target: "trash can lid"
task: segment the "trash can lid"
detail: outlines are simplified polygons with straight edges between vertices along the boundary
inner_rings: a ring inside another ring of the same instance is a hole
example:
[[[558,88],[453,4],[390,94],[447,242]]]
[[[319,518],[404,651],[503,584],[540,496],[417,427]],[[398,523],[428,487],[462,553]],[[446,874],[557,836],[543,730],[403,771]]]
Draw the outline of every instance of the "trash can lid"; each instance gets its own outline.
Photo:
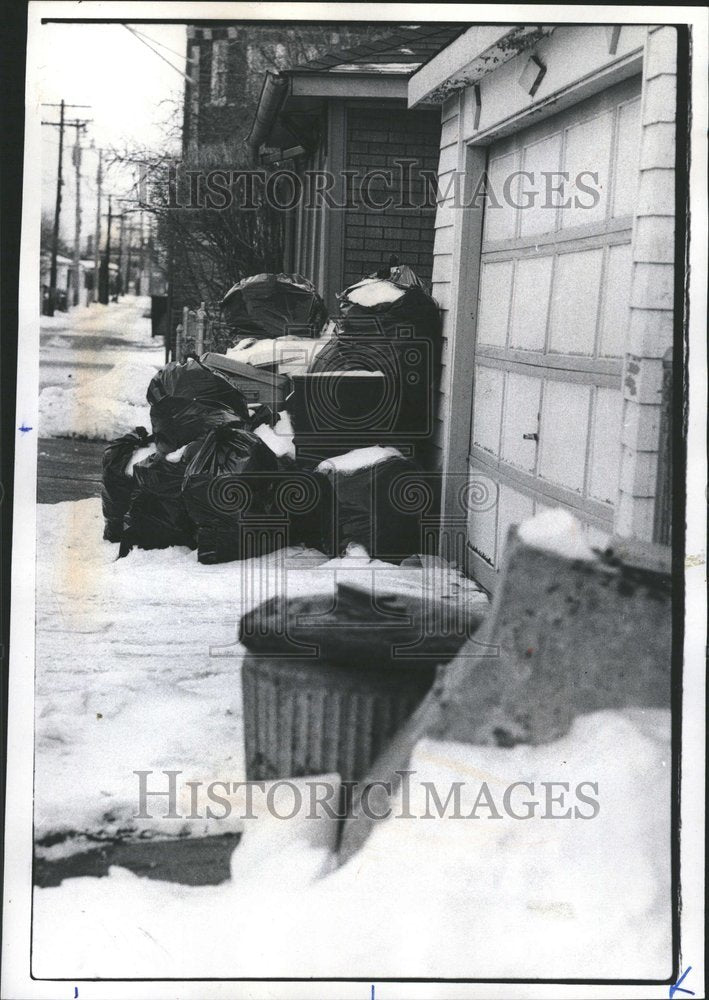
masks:
[[[351,666],[356,663],[364,669],[381,669],[421,667],[447,662],[474,633],[484,617],[486,607],[479,605],[470,606],[463,598],[440,599],[426,593],[418,595],[380,593],[340,583],[332,593],[303,596],[276,595],[242,616],[239,632],[240,641],[249,651],[279,655],[309,656],[314,646],[319,652],[318,660]]]

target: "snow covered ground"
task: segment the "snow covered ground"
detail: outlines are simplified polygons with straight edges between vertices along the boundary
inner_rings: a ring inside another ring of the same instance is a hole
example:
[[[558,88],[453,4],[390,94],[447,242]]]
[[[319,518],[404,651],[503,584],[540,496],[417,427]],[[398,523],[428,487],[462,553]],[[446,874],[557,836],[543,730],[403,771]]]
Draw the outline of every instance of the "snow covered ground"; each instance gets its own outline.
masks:
[[[144,315],[150,304],[150,298],[126,296],[119,302],[105,306],[94,304],[50,317],[40,317],[40,435],[100,439],[111,439],[138,425],[149,426],[149,413],[145,395],[150,378],[164,362],[162,338],[151,339],[150,319]]]
[[[249,825],[232,858],[232,880],[218,887],[191,887],[147,880],[115,867],[107,879],[71,878],[58,887],[35,890],[33,972],[48,977],[344,976],[370,969],[372,977],[663,977],[670,972],[670,713],[628,709],[579,717],[567,737],[545,746],[502,749],[423,740],[414,750],[408,819],[396,814],[378,825],[363,850],[337,870],[332,826],[323,820],[260,820]],[[373,571],[387,588],[410,591],[422,587],[421,570],[370,563],[365,555],[329,561],[317,551],[289,550],[287,564],[273,556],[255,563],[200,566],[189,550],[136,551],[116,563],[116,547],[102,541],[100,507],[97,499],[39,507],[36,762],[36,836],[71,830],[109,835],[123,828],[173,834],[225,833],[244,826],[240,818],[191,821],[137,820],[137,770],[180,770],[185,780],[243,780],[238,620],[242,612],[274,590],[332,589],[336,578],[365,586]],[[423,782],[433,782],[443,802],[454,781],[462,782],[460,814],[467,817],[485,781],[501,817],[483,805],[473,818],[436,817]],[[543,782],[566,782],[572,816],[549,819]],[[573,816],[574,790],[583,782],[595,783],[598,815]],[[528,800],[538,802],[530,819],[513,819],[501,805],[505,788],[515,782],[530,782],[515,792],[514,809],[524,816]],[[456,574],[446,574],[443,585],[476,601],[475,588]]]

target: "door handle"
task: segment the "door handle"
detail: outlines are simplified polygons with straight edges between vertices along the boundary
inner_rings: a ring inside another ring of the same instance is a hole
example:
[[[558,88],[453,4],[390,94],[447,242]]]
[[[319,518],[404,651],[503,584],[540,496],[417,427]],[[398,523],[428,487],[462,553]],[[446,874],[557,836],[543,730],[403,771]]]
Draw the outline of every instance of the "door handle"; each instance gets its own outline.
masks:
[[[529,440],[538,441],[539,439],[538,433],[534,432],[530,433],[524,433],[522,436],[524,440]]]

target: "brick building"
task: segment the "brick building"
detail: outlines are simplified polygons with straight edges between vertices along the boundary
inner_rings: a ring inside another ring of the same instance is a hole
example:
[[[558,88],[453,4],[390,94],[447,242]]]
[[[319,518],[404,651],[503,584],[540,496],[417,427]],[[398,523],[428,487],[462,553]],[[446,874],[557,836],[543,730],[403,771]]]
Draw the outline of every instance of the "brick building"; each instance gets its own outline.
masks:
[[[246,142],[266,71],[277,72],[300,63],[306,63],[335,48],[375,39],[391,33],[391,26],[385,24],[335,23],[331,24],[301,23],[204,21],[191,23],[187,28],[184,104],[182,122],[182,163],[206,169],[214,167],[240,169],[249,165]],[[218,316],[218,301],[229,285],[245,275],[235,268],[211,266],[200,249],[200,238],[183,241],[174,238],[174,227],[164,225],[160,237],[167,247],[169,284],[168,325],[171,338],[180,320],[183,306],[194,307],[204,300],[212,316]],[[256,262],[257,267],[279,269],[284,265],[280,240],[272,255]],[[185,219],[185,226],[199,227],[199,213],[194,213],[194,220]]]
[[[436,173],[440,135],[440,116],[437,109],[423,106],[411,112],[407,109],[407,78],[464,29],[459,25],[429,24],[399,28],[384,39],[341,50],[283,72],[266,74],[248,143],[256,160],[295,171],[301,180],[298,191],[304,193],[289,216],[286,233],[284,268],[307,276],[321,290],[331,311],[336,309],[336,293],[363,275],[386,264],[392,256],[413,267],[426,282],[431,280],[435,209]],[[328,197],[316,195],[313,175],[328,176]]]

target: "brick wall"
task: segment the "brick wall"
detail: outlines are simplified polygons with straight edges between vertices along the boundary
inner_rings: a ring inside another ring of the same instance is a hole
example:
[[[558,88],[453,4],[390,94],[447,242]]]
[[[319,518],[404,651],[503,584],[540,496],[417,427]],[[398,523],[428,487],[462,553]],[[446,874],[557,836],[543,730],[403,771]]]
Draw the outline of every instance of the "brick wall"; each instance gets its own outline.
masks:
[[[386,263],[391,254],[396,254],[400,262],[410,265],[424,281],[430,282],[432,274],[435,204],[427,198],[425,181],[419,176],[422,170],[435,176],[439,153],[440,115],[438,111],[409,112],[404,108],[361,106],[347,107],[346,140],[346,170],[356,170],[361,178],[372,170],[382,170],[392,177],[373,178],[369,187],[373,200],[379,202],[392,195],[393,201],[389,207],[378,210],[363,204],[358,177],[350,189],[351,207],[344,214],[343,288]],[[397,161],[414,160],[410,168],[397,166]],[[408,188],[410,198],[402,197]],[[402,207],[408,201],[415,207]]]
[[[615,527],[618,534],[651,540],[653,536],[663,377],[663,357],[673,343],[675,188],[675,138],[677,34],[674,28],[661,26],[648,29],[644,60],[640,155],[640,173],[633,243],[633,264],[630,325],[623,380],[624,402],[620,488]]]

